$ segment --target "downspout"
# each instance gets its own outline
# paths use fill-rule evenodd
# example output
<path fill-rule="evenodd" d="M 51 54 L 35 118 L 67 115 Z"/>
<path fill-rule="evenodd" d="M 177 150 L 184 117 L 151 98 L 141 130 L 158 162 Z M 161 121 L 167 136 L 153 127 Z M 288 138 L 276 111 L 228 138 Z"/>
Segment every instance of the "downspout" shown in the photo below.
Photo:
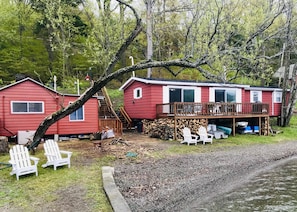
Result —
<path fill-rule="evenodd" d="M 271 104 L 271 108 L 272 106 L 271 110 L 271 114 L 273 117 L 274 113 L 274 101 L 275 95 L 275 91 L 273 91 L 272 93 Z"/>
<path fill-rule="evenodd" d="M 2 110 L 3 118 L 2 116 L 3 122 L 2 120 L 3 129 L 10 133 L 13 137 L 14 136 L 16 135 L 8 129 L 6 128 L 5 123 L 5 103 L 4 105 L 5 100 L 5 96 L 2 96 Z"/>

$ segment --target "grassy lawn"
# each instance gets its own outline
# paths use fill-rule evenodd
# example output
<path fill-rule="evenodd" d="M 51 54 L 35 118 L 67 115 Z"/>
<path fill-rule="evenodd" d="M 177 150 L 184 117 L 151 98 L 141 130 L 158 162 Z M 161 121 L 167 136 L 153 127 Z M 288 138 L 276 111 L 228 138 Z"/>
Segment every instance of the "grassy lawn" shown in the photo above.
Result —
<path fill-rule="evenodd" d="M 39 176 L 36 178 L 34 174 L 25 176 L 21 176 L 18 182 L 15 176 L 10 176 L 10 172 L 11 168 L 5 168 L 0 170 L 0 210 L 4 211 L 12 208 L 15 211 L 39 211 L 46 207 L 52 209 L 56 207 L 56 211 L 59 211 L 59 205 L 65 203 L 74 205 L 74 211 L 113 211 L 105 195 L 102 184 L 101 166 L 112 165 L 117 158 L 108 152 L 104 154 L 94 154 L 91 141 L 78 141 L 73 147 L 73 142 L 60 142 L 59 145 L 61 149 L 74 152 L 71 159 L 72 165 L 70 169 L 66 167 L 58 168 L 56 172 L 50 167 L 44 169 L 40 166 L 46 162 L 42 145 L 39 145 L 35 156 L 39 158 L 38 170 Z M 162 158 L 170 155 L 194 153 L 195 152 L 207 152 L 237 146 L 256 144 L 266 144 L 287 141 L 296 140 L 297 136 L 297 118 L 293 117 L 290 127 L 277 129 L 283 132 L 274 136 L 242 135 L 231 136 L 227 139 L 215 140 L 212 145 L 201 145 L 193 146 L 181 145 L 176 141 L 160 141 L 158 142 L 167 148 L 157 149 L 152 152 L 147 153 L 146 157 Z M 0 162 L 8 162 L 9 154 L 0 155 Z M 136 159 L 141 161 L 141 158 Z"/>
<path fill-rule="evenodd" d="M 114 158 L 108 156 L 92 159 L 85 156 L 83 154 L 79 149 L 67 149 L 73 152 L 71 160 L 72 164 L 71 168 L 63 167 L 59 167 L 55 172 L 52 167 L 45 168 L 45 169 L 40 166 L 45 163 L 46 159 L 39 145 L 35 155 L 33 156 L 40 158 L 38 166 L 38 177 L 35 177 L 35 174 L 24 176 L 20 176 L 20 180 L 18 182 L 15 176 L 10 176 L 10 172 L 11 168 L 7 168 L 0 170 L 1 177 L 0 182 L 0 209 L 2 212 L 1 207 L 6 208 L 13 208 L 17 211 L 41 211 L 37 208 L 42 208 L 47 204 L 53 202 L 58 204 L 55 206 L 51 205 L 47 206 L 52 210 L 57 207 L 56 211 L 59 211 L 59 204 L 72 204 L 76 206 L 76 210 L 71 211 L 79 211 L 85 208 L 75 201 L 80 201 L 84 204 L 88 205 L 89 211 L 113 211 L 105 195 L 102 185 L 101 167 L 105 165 L 111 165 Z M 9 159 L 9 155 L 0 155 L 0 162 L 7 162 Z M 75 197 L 71 199 L 71 192 L 72 192 L 81 197 L 78 199 Z M 63 143 L 58 144 L 63 147 Z M 82 194 L 77 194 L 78 191 Z M 68 201 L 63 203 L 66 199 Z"/>

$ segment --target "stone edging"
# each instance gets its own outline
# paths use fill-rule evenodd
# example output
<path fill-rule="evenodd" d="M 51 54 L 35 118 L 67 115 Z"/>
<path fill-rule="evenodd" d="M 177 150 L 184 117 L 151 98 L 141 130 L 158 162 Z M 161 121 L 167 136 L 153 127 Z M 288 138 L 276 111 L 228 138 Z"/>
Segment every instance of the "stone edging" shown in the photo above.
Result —
<path fill-rule="evenodd" d="M 114 167 L 107 166 L 103 166 L 102 169 L 103 187 L 108 198 L 114 211 L 115 212 L 131 212 L 131 211 L 127 203 L 122 195 L 119 191 L 114 181 L 113 175 L 114 173 Z"/>

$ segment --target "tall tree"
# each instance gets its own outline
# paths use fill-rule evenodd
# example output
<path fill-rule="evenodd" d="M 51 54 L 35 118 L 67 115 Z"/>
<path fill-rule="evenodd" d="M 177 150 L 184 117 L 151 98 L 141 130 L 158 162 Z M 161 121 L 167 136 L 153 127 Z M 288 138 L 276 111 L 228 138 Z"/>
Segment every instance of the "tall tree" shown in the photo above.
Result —
<path fill-rule="evenodd" d="M 147 40 L 147 60 L 151 60 L 153 56 L 153 7 L 154 1 L 152 0 L 147 0 L 145 1 L 146 7 L 146 22 L 147 28 L 146 32 Z M 147 77 L 150 78 L 152 73 L 152 69 L 149 67 L 147 71 Z"/>
<path fill-rule="evenodd" d="M 248 16 L 255 16 L 255 13 L 248 14 L 236 10 L 236 5 L 229 1 L 212 1 L 210 0 L 201 2 L 197 1 L 195 6 L 194 14 L 189 22 L 191 27 L 186 31 L 186 35 L 191 37 L 191 42 L 186 43 L 186 48 L 192 48 L 192 55 L 185 54 L 178 57 L 181 59 L 175 59 L 163 61 L 147 60 L 125 67 L 116 67 L 125 52 L 142 31 L 142 22 L 134 8 L 121 0 L 117 0 L 117 2 L 124 5 L 132 11 L 135 19 L 135 23 L 134 27 L 126 37 L 125 41 L 120 44 L 117 40 L 115 47 L 117 47 L 108 63 L 105 65 L 103 73 L 74 103 L 65 107 L 45 118 L 36 131 L 31 148 L 37 146 L 46 131 L 52 124 L 70 114 L 80 107 L 99 90 L 110 81 L 130 72 L 149 68 L 162 67 L 174 76 L 178 75 L 185 69 L 194 69 L 209 79 L 214 79 L 225 82 L 229 78 L 235 77 L 240 71 L 240 66 L 247 65 L 249 61 L 254 64 L 257 60 L 260 64 L 262 59 L 267 57 L 263 51 L 264 42 L 271 34 L 275 34 L 274 28 L 272 27 L 276 20 L 283 13 L 284 5 L 278 4 L 269 4 L 265 1 L 261 1 L 262 15 L 259 22 L 249 20 Z M 248 1 L 238 1 L 244 4 L 249 9 L 259 9 L 252 0 Z M 235 69 L 233 74 L 228 77 L 227 73 L 220 74 L 220 70 L 224 64 L 227 70 Z M 96 41 L 100 36 L 94 36 Z M 104 46 L 101 42 L 98 46 Z M 97 35 L 95 31 L 93 35 Z"/>
<path fill-rule="evenodd" d="M 38 16 L 30 7 L 27 1 L 10 1 L 0 0 L 0 12 L 1 14 L 0 19 L 1 23 L 0 28 L 0 53 L 1 57 L 0 62 L 0 76 L 3 81 L 8 81 L 10 82 L 15 79 L 15 75 L 20 73 L 37 79 L 35 72 L 38 73 L 44 72 L 46 69 L 47 62 L 42 45 L 42 42 L 35 37 L 33 33 L 34 23 L 38 18 Z M 48 78 L 44 73 L 43 79 Z"/>
<path fill-rule="evenodd" d="M 297 13 L 294 11 L 297 5 L 296 1 L 288 0 L 286 3 L 286 8 L 284 17 L 285 21 L 284 26 L 285 30 L 283 34 L 284 50 L 283 54 L 284 63 L 280 65 L 284 65 L 284 69 L 282 85 L 283 92 L 282 93 L 282 109 L 281 114 L 280 125 L 285 127 L 289 125 L 291 118 L 293 114 L 293 110 L 296 103 L 297 97 L 297 85 L 296 81 L 297 65 L 297 45 L 296 41 L 297 37 L 296 38 L 297 28 L 296 24 Z M 289 94 L 287 93 L 289 89 Z"/>
<path fill-rule="evenodd" d="M 50 63 L 49 69 L 52 74 L 59 75 L 63 79 L 67 76 L 75 74 L 73 73 L 71 61 L 74 58 L 73 55 L 78 55 L 83 53 L 83 49 L 80 48 L 83 46 L 82 40 L 87 34 L 87 25 L 85 24 L 80 16 L 80 11 L 78 7 L 81 1 L 79 0 L 56 0 L 52 1 L 40 0 L 32 0 L 31 4 L 34 9 L 42 15 L 42 19 L 37 23 L 35 32 L 42 37 L 47 50 Z"/>

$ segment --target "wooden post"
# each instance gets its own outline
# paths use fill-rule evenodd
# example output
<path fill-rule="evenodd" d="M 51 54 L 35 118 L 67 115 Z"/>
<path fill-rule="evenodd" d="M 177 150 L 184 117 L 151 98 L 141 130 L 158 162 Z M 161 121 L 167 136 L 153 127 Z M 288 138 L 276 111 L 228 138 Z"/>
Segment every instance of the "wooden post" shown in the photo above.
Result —
<path fill-rule="evenodd" d="M 0 136 L 0 153 L 7 153 L 9 152 L 9 148 L 8 139 L 6 136 Z"/>
<path fill-rule="evenodd" d="M 262 131 L 261 128 L 261 117 L 258 118 L 259 128 L 259 136 L 260 136 Z"/>
<path fill-rule="evenodd" d="M 235 132 L 236 128 L 235 130 L 236 127 L 235 118 L 233 118 L 233 135 L 234 137 L 236 133 Z"/>
<path fill-rule="evenodd" d="M 267 129 L 267 137 L 269 135 L 270 131 L 270 117 L 268 115 L 267 120 L 267 126 L 268 124 Z"/>
<path fill-rule="evenodd" d="M 177 130 L 176 121 L 176 117 L 174 117 L 174 140 L 177 140 Z"/>

